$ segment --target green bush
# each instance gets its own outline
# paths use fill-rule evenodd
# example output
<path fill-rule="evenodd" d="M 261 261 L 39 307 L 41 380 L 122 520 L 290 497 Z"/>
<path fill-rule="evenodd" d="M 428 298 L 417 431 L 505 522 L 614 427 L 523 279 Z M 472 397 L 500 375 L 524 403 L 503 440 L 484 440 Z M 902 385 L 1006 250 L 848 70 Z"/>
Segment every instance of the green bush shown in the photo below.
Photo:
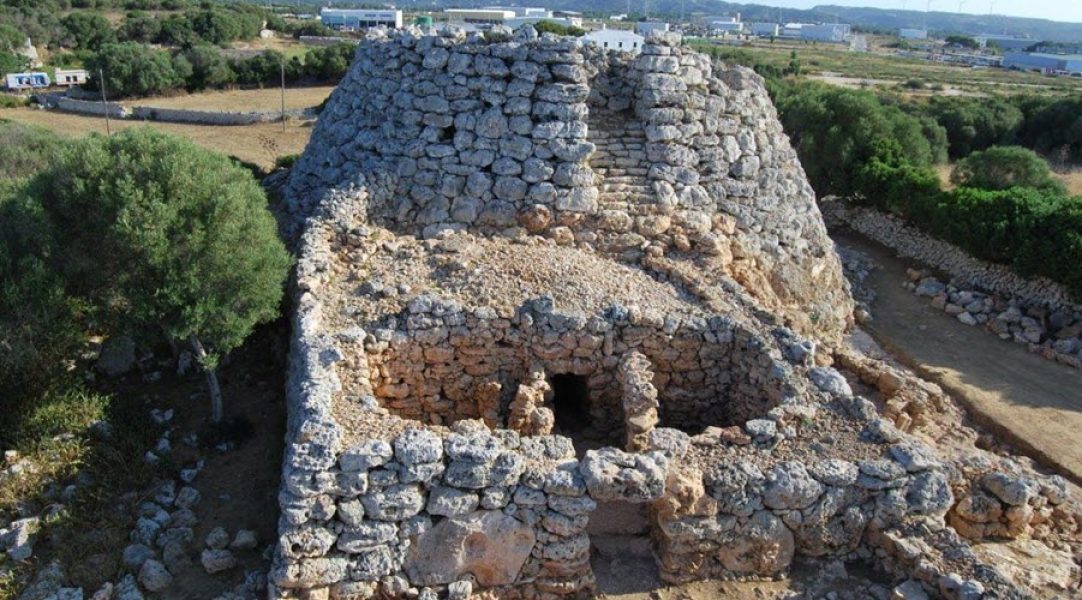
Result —
<path fill-rule="evenodd" d="M 1046 161 L 1033 151 L 1017 146 L 998 146 L 975 152 L 956 164 L 951 174 L 951 182 L 959 186 L 978 188 L 989 190 L 1004 190 L 1016 187 L 1026 187 L 1064 195 L 1067 189 L 1061 182 L 1055 179 Z"/>
<path fill-rule="evenodd" d="M 85 50 L 96 50 L 105 44 L 116 42 L 116 36 L 109 21 L 103 16 L 97 13 L 82 11 L 77 11 L 69 14 L 61 20 L 66 32 L 66 40 L 69 46 L 73 46 Z"/>
<path fill-rule="evenodd" d="M 871 92 L 818 85 L 803 84 L 798 88 L 791 87 L 776 94 L 776 100 L 784 127 L 797 151 L 810 181 L 818 194 L 849 196 L 862 193 L 863 178 L 862 171 L 875 160 L 884 165 L 897 168 L 907 165 L 926 168 L 936 162 L 941 153 L 930 140 L 926 130 L 935 128 L 918 118 L 905 113 L 896 106 L 885 104 Z"/>
<path fill-rule="evenodd" d="M 1014 101 L 1023 114 L 1024 119 L 1017 132 L 1015 142 L 1049 156 L 1054 160 L 1062 162 L 1082 162 L 1082 95 L 1076 95 L 1060 98 L 1044 96 L 1018 97 Z"/>
<path fill-rule="evenodd" d="M 553 21 L 541 20 L 533 25 L 535 29 L 539 34 L 548 33 L 564 36 L 582 37 L 587 32 L 581 28 L 577 27 L 560 24 Z"/>
<path fill-rule="evenodd" d="M 99 71 L 104 73 L 106 89 L 110 97 L 149 96 L 177 89 L 184 85 L 183 79 L 176 71 L 170 55 L 166 52 L 153 49 L 136 42 L 107 43 L 87 59 L 87 69 L 91 72 L 90 88 L 100 90 L 100 83 L 96 75 Z"/>
<path fill-rule="evenodd" d="M 276 318 L 291 260 L 280 239 L 263 190 L 251 175 L 225 156 L 205 150 L 185 139 L 144 128 L 131 128 L 111 137 L 91 136 L 69 147 L 49 169 L 35 177 L 29 193 L 42 211 L 51 232 L 63 240 L 49 257 L 56 272 L 62 273 L 69 292 L 94 308 L 94 315 L 110 332 L 187 341 L 207 372 L 213 400 L 220 400 L 213 372 L 219 358 L 239 345 L 257 324 Z M 216 401 L 215 420 L 221 417 L 220 405 Z"/>
<path fill-rule="evenodd" d="M 949 143 L 949 153 L 951 158 L 962 158 L 978 150 L 982 150 L 991 146 L 1011 143 L 1017 130 L 1023 124 L 1023 113 L 1008 101 L 998 98 L 948 98 L 936 97 L 931 100 L 927 108 L 927 114 L 935 119 L 946 130 Z"/>

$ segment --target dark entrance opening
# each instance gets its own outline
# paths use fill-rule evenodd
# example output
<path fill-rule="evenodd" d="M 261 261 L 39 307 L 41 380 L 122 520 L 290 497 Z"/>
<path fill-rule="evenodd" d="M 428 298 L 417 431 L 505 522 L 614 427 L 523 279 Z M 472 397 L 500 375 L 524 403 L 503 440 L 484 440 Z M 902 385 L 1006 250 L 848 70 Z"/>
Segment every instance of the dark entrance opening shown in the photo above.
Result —
<path fill-rule="evenodd" d="M 557 430 L 566 435 L 572 435 L 581 433 L 591 426 L 589 394 L 586 377 L 572 374 L 559 374 L 552 376 L 550 382 L 553 392 L 553 403 Z"/>

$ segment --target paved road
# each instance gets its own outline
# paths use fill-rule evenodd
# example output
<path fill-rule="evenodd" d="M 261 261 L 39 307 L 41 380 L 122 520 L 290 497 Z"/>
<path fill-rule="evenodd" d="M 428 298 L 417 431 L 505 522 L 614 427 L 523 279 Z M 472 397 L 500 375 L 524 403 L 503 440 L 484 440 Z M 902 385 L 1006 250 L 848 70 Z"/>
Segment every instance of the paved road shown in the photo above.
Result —
<path fill-rule="evenodd" d="M 834 239 L 840 243 L 869 254 L 881 268 L 874 270 L 864 284 L 876 291 L 877 299 L 871 307 L 873 319 L 866 328 L 878 342 L 928 379 L 935 381 L 965 404 L 976 421 L 994 432 L 1008 435 L 1012 445 L 1082 485 L 1082 372 L 1029 353 L 1024 345 L 1003 341 L 981 328 L 967 326 L 930 306 L 927 298 L 920 298 L 901 287 L 907 267 L 918 265 L 898 258 L 888 249 L 855 234 L 835 234 Z"/>

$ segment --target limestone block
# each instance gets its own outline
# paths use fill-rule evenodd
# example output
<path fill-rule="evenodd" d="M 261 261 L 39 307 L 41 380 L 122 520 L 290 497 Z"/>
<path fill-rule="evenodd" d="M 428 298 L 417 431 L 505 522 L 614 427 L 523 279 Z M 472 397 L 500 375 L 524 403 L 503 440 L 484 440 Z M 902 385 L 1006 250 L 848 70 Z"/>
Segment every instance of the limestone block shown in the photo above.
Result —
<path fill-rule="evenodd" d="M 595 500 L 602 501 L 623 500 L 633 502 L 645 502 L 659 499 L 664 492 L 669 460 L 662 452 L 652 451 L 641 454 L 630 454 L 614 448 L 603 448 L 598 450 L 589 450 L 582 461 L 581 470 L 591 497 Z"/>
<path fill-rule="evenodd" d="M 412 545 L 404 567 L 412 583 L 419 585 L 449 584 L 472 574 L 480 586 L 489 587 L 513 584 L 535 544 L 535 535 L 532 529 L 510 516 L 494 511 L 478 511 L 468 515 L 446 519 L 424 534 Z"/>

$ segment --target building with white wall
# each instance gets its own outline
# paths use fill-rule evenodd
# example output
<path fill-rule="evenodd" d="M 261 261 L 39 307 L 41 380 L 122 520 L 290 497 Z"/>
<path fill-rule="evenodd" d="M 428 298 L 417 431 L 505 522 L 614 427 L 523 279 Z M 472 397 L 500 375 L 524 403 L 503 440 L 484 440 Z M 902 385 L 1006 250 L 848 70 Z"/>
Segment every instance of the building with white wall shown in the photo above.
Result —
<path fill-rule="evenodd" d="M 800 29 L 799 37 L 803 40 L 829 42 L 844 42 L 848 40 L 851 32 L 851 25 L 847 24 L 804 24 Z"/>
<path fill-rule="evenodd" d="M 401 28 L 403 24 L 403 14 L 401 10 L 344 9 L 322 8 L 320 12 L 320 20 L 323 25 L 338 30 L 352 30 L 379 27 L 386 27 L 396 29 Z"/>
<path fill-rule="evenodd" d="M 631 31 L 616 29 L 600 29 L 602 30 L 591 31 L 583 36 L 584 43 L 594 44 L 606 50 L 636 53 L 640 52 L 645 39 L 643 36 Z"/>
<path fill-rule="evenodd" d="M 494 9 L 470 9 L 452 8 L 444 10 L 444 14 L 449 22 L 457 22 L 475 24 L 501 25 L 512 19 L 516 18 L 515 10 L 498 8 Z"/>
<path fill-rule="evenodd" d="M 924 40 L 928 39 L 928 31 L 924 29 L 901 28 L 899 32 L 899 36 L 901 39 L 912 40 Z"/>
<path fill-rule="evenodd" d="M 543 18 L 552 16 L 552 12 L 545 8 L 533 7 L 501 6 L 484 7 L 484 10 L 509 11 L 514 12 L 514 17 L 521 18 L 525 18 L 534 17 Z"/>
<path fill-rule="evenodd" d="M 635 32 L 643 36 L 644 36 L 653 31 L 670 31 L 670 24 L 666 22 L 637 22 L 635 25 Z"/>
<path fill-rule="evenodd" d="M 778 37 L 780 34 L 780 25 L 776 23 L 770 23 L 763 22 L 759 23 L 746 23 L 746 30 L 752 35 L 763 37 Z"/>
<path fill-rule="evenodd" d="M 708 28 L 713 32 L 724 34 L 739 34 L 744 32 L 744 23 L 734 20 L 724 20 L 720 21 L 713 21 L 708 24 Z"/>

